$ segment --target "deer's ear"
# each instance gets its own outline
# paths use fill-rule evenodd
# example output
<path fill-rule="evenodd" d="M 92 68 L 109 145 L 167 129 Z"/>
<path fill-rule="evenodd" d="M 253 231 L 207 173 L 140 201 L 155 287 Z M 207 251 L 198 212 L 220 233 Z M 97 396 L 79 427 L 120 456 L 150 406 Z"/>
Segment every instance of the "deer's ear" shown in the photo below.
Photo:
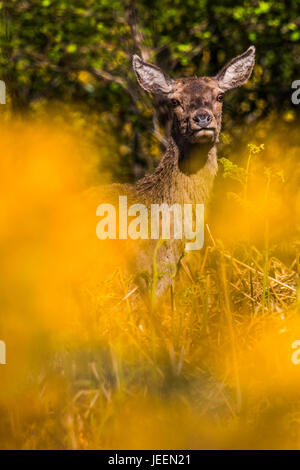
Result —
<path fill-rule="evenodd" d="M 220 88 L 221 88 L 225 91 L 234 88 L 238 87 L 246 83 L 250 77 L 255 63 L 255 46 L 250 46 L 247 51 L 233 59 L 219 72 L 215 78 L 218 80 Z"/>
<path fill-rule="evenodd" d="M 173 89 L 173 80 L 157 67 L 151 64 L 145 62 L 137 55 L 133 55 L 133 68 L 136 74 L 139 83 L 145 90 L 154 94 L 162 94 L 164 95 L 170 93 Z"/>

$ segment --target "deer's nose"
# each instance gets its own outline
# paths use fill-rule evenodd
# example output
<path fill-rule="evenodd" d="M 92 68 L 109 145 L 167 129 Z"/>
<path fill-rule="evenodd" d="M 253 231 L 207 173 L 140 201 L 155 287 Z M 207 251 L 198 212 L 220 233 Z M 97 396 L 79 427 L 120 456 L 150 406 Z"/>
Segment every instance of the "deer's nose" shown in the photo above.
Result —
<path fill-rule="evenodd" d="M 204 113 L 199 113 L 193 117 L 193 120 L 197 123 L 199 127 L 206 127 L 211 122 L 212 118 L 212 116 L 207 112 L 202 112 Z"/>

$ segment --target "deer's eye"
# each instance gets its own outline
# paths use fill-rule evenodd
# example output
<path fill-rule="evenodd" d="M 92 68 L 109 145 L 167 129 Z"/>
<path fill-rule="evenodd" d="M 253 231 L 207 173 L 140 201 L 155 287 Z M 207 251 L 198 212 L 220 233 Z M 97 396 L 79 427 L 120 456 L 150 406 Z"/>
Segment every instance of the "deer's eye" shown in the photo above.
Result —
<path fill-rule="evenodd" d="M 222 102 L 224 97 L 224 93 L 220 93 L 217 97 L 217 101 L 220 102 Z"/>
<path fill-rule="evenodd" d="M 174 108 L 178 106 L 180 106 L 180 104 L 179 100 L 175 99 L 171 99 L 171 104 Z"/>

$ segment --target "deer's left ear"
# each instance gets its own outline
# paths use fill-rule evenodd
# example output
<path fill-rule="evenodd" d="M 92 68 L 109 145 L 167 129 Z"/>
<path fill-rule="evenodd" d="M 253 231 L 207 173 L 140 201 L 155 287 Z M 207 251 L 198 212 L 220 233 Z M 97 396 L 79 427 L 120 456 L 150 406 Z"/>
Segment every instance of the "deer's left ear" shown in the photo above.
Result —
<path fill-rule="evenodd" d="M 220 88 L 226 91 L 230 89 L 238 87 L 246 83 L 250 77 L 255 63 L 255 47 L 251 46 L 247 51 L 232 60 L 219 72 L 215 78 L 218 80 Z"/>
<path fill-rule="evenodd" d="M 139 84 L 146 90 L 154 94 L 160 94 L 164 95 L 170 93 L 173 89 L 173 80 L 169 77 L 159 68 L 153 65 L 143 61 L 138 55 L 134 55 L 132 61 L 134 70 L 136 74 Z"/>

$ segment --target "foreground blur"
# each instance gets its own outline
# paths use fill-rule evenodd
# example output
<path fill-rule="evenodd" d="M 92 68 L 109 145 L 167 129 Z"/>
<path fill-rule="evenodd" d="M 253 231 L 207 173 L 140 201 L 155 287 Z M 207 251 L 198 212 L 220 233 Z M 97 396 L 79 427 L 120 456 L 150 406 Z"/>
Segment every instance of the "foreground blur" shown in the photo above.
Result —
<path fill-rule="evenodd" d="M 96 206 L 90 203 L 86 191 L 95 180 L 99 156 L 95 148 L 63 127 L 46 123 L 1 123 L 2 157 L 0 161 L 0 247 L 1 253 L 0 314 L 0 338 L 7 344 L 7 365 L 0 365 L 0 447 L 30 449 L 99 449 L 272 448 L 300 448 L 300 366 L 292 363 L 292 342 L 300 338 L 299 295 L 297 300 L 299 260 L 299 163 L 300 140 L 295 133 L 288 138 L 284 130 L 266 121 L 253 131 L 259 145 L 239 150 L 243 158 L 232 155 L 220 164 L 225 178 L 220 176 L 211 205 L 206 247 L 190 259 L 175 283 L 172 298 L 169 294 L 150 312 L 145 301 L 125 295 L 132 289 L 132 277 L 125 270 L 125 257 L 130 255 L 118 241 L 103 244 L 96 237 Z"/>

